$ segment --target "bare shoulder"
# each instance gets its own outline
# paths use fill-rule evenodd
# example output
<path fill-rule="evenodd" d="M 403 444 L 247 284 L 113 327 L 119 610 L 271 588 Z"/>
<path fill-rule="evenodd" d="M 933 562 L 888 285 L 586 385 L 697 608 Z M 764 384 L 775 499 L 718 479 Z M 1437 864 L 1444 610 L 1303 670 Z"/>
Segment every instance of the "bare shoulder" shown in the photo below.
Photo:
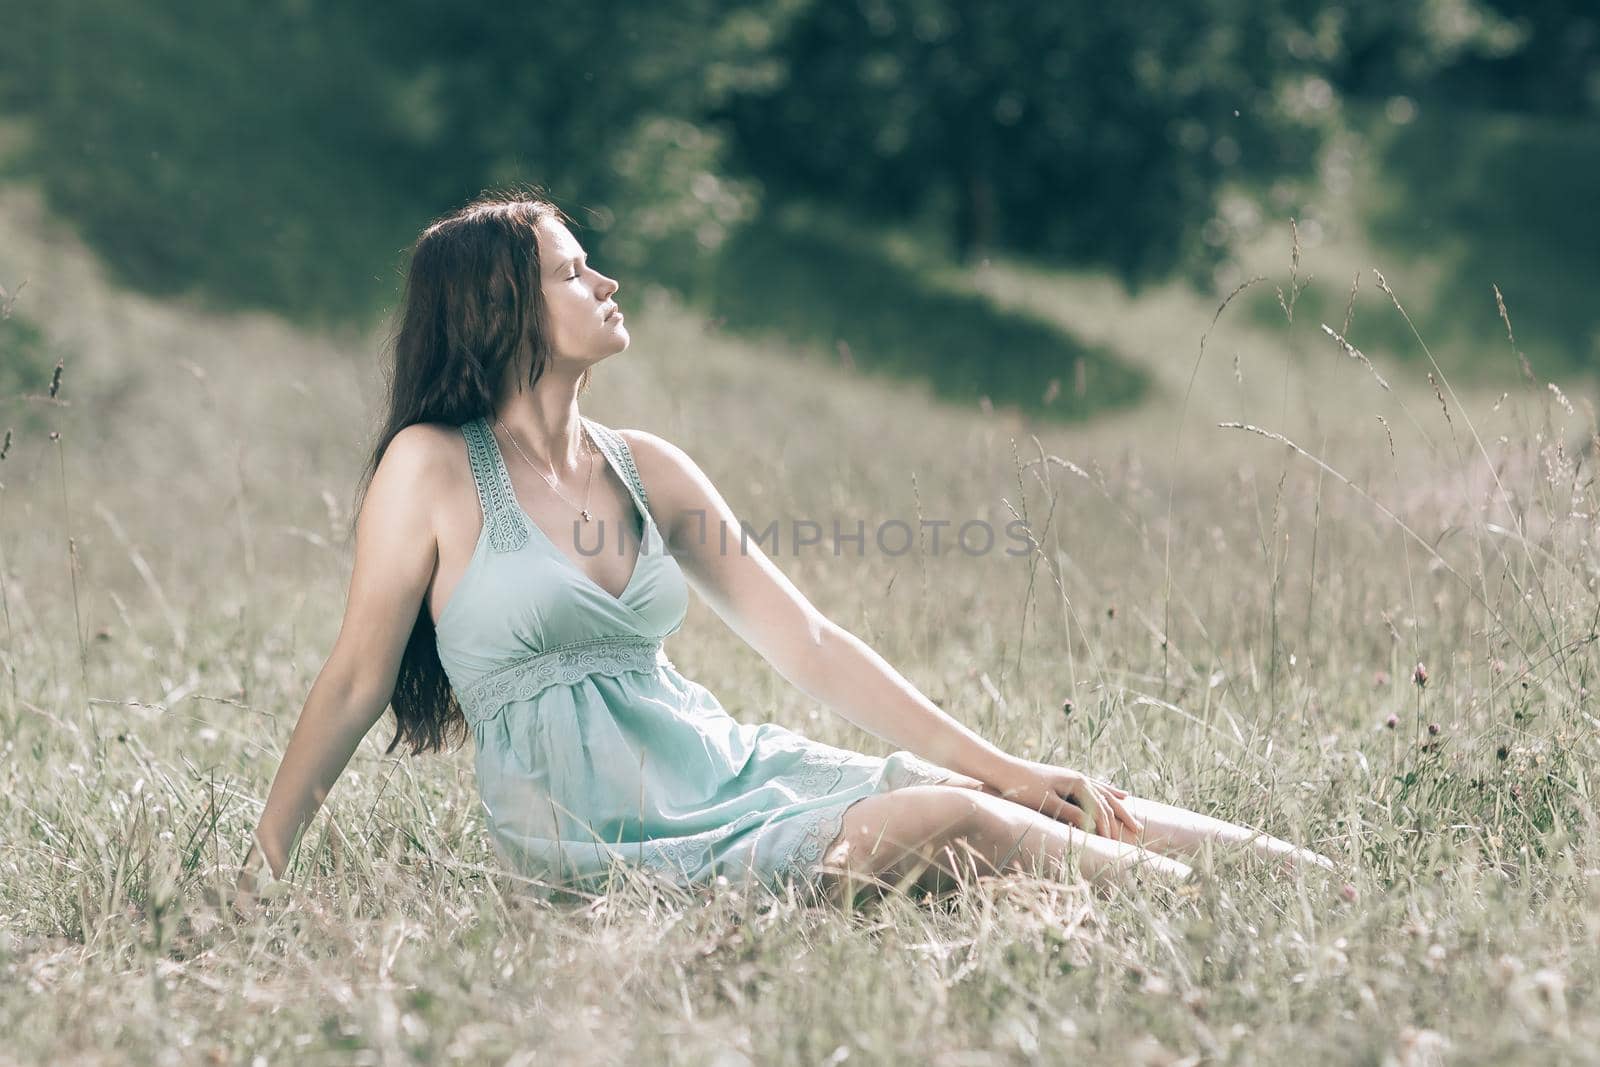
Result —
<path fill-rule="evenodd" d="M 680 447 L 657 434 L 637 429 L 617 430 L 625 441 L 648 490 L 659 485 L 664 494 L 677 498 L 706 484 L 706 476 L 697 463 Z"/>
<path fill-rule="evenodd" d="M 657 522 L 667 528 L 675 528 L 686 515 L 703 516 L 715 497 L 715 491 L 701 468 L 684 450 L 659 435 L 643 430 L 628 429 L 619 431 L 633 457 Z"/>
<path fill-rule="evenodd" d="M 420 422 L 405 426 L 393 438 L 388 447 L 405 449 L 416 455 L 432 455 L 440 456 L 463 447 L 463 438 L 460 428 L 437 422 Z"/>
<path fill-rule="evenodd" d="M 463 480 L 470 480 L 470 469 L 459 429 L 439 423 L 417 423 L 402 428 L 387 445 L 373 475 L 368 497 L 386 512 L 404 514 L 413 520 L 432 511 L 432 506 Z"/>
<path fill-rule="evenodd" d="M 392 471 L 391 480 L 413 483 L 420 488 L 438 488 L 440 479 L 447 480 L 457 466 L 466 467 L 465 447 L 459 429 L 440 423 L 415 423 L 402 428 L 389 442 L 380 461 L 377 475 Z M 425 479 L 427 484 L 417 485 L 417 479 Z"/>
<path fill-rule="evenodd" d="M 636 429 L 621 429 L 616 432 L 625 440 L 642 474 L 647 466 L 665 472 L 674 468 L 682 468 L 686 465 L 692 465 L 692 461 L 682 449 L 658 435 L 648 431 Z"/>

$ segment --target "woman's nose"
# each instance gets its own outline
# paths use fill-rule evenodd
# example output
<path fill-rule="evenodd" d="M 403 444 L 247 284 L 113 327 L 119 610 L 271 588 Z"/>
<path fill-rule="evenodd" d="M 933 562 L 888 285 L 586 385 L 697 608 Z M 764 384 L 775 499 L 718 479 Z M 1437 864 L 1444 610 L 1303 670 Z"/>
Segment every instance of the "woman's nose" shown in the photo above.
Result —
<path fill-rule="evenodd" d="M 617 291 L 621 287 L 617 281 L 606 276 L 601 275 L 601 290 L 604 295 L 602 299 L 607 299 Z"/>

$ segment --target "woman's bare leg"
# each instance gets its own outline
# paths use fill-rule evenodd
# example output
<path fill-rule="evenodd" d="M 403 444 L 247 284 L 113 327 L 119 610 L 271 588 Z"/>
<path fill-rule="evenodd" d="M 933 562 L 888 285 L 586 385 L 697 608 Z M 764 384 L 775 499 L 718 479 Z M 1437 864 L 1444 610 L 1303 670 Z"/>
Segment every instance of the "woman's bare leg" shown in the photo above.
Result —
<path fill-rule="evenodd" d="M 1289 868 L 1302 863 L 1332 871 L 1337 867 L 1328 857 L 1259 831 L 1179 807 L 1130 795 L 1122 801 L 1144 826 L 1143 835 L 1126 830 L 1119 822 L 1112 830 L 1114 839 L 1165 855 L 1191 860 L 1198 857 L 1208 843 L 1225 847 L 1249 847 L 1265 858 L 1282 859 Z M 942 784 L 978 790 L 990 795 L 999 796 L 994 790 L 975 778 L 956 774 Z"/>
<path fill-rule="evenodd" d="M 842 903 L 859 885 L 914 885 L 937 893 L 967 873 L 992 874 L 1014 871 L 1058 876 L 1075 869 L 1096 884 L 1104 884 L 1133 869 L 1176 885 L 1191 875 L 1188 865 L 1131 843 L 1092 835 L 979 789 L 951 784 L 909 786 L 862 798 L 846 810 L 840 833 L 822 855 L 822 884 L 829 895 Z"/>
<path fill-rule="evenodd" d="M 1122 801 L 1145 828 L 1141 835 L 1117 824 L 1115 838 L 1166 855 L 1178 855 L 1190 860 L 1198 856 L 1208 844 L 1230 847 L 1250 847 L 1263 858 L 1282 859 L 1290 868 L 1301 863 L 1330 870 L 1336 870 L 1334 862 L 1318 853 L 1256 830 L 1182 808 L 1129 795 Z"/>

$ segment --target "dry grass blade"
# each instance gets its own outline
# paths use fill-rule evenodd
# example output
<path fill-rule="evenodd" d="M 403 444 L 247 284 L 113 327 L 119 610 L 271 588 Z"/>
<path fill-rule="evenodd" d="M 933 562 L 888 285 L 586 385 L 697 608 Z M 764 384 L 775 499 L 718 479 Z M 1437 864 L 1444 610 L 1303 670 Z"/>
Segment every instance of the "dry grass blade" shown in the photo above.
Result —
<path fill-rule="evenodd" d="M 1338 344 L 1347 356 L 1363 364 L 1382 388 L 1387 391 L 1392 391 L 1391 386 L 1377 370 L 1371 361 L 1365 354 L 1348 342 L 1344 335 L 1323 323 L 1320 328 Z"/>
<path fill-rule="evenodd" d="M 184 627 L 178 614 L 147 560 L 112 512 L 97 499 L 93 506 L 95 511 L 110 529 L 155 600 L 173 636 L 176 649 L 181 656 L 187 645 Z"/>
<path fill-rule="evenodd" d="M 1425 550 L 1443 570 L 1457 580 L 1505 631 L 1509 632 L 1495 607 L 1482 597 L 1475 585 L 1464 576 L 1440 554 L 1435 546 L 1423 537 L 1392 510 L 1342 473 L 1282 434 L 1265 428 L 1241 422 L 1223 422 L 1218 424 L 1218 428 L 1242 430 L 1283 444 L 1311 462 L 1358 494 L 1392 522 L 1410 539 Z"/>

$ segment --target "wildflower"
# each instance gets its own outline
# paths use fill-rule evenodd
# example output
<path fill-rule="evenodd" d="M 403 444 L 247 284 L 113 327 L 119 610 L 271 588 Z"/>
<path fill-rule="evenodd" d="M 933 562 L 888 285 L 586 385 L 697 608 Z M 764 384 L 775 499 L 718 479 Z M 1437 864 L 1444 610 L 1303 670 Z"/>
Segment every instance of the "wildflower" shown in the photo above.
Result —
<path fill-rule="evenodd" d="M 1340 894 L 1343 899 L 1350 903 L 1355 903 L 1359 898 L 1359 892 L 1356 886 L 1351 883 L 1345 883 L 1340 890 Z"/>
<path fill-rule="evenodd" d="M 1435 736 L 1439 734 L 1441 727 L 1437 722 L 1430 722 L 1427 728 L 1430 735 Z"/>
<path fill-rule="evenodd" d="M 1392 730 L 1396 728 L 1399 720 L 1395 714 L 1390 714 L 1385 721 L 1385 725 L 1388 729 Z"/>
<path fill-rule="evenodd" d="M 1413 673 L 1413 682 L 1417 687 L 1422 688 L 1426 686 L 1428 679 L 1428 673 L 1425 666 L 1422 662 L 1418 662 Z"/>
<path fill-rule="evenodd" d="M 1062 711 L 1063 715 L 1070 716 L 1076 708 L 1074 702 L 1070 697 L 1063 700 Z"/>
<path fill-rule="evenodd" d="M 1498 760 L 1505 761 L 1509 755 L 1509 750 L 1507 745 L 1503 743 L 1496 748 L 1496 756 Z"/>

